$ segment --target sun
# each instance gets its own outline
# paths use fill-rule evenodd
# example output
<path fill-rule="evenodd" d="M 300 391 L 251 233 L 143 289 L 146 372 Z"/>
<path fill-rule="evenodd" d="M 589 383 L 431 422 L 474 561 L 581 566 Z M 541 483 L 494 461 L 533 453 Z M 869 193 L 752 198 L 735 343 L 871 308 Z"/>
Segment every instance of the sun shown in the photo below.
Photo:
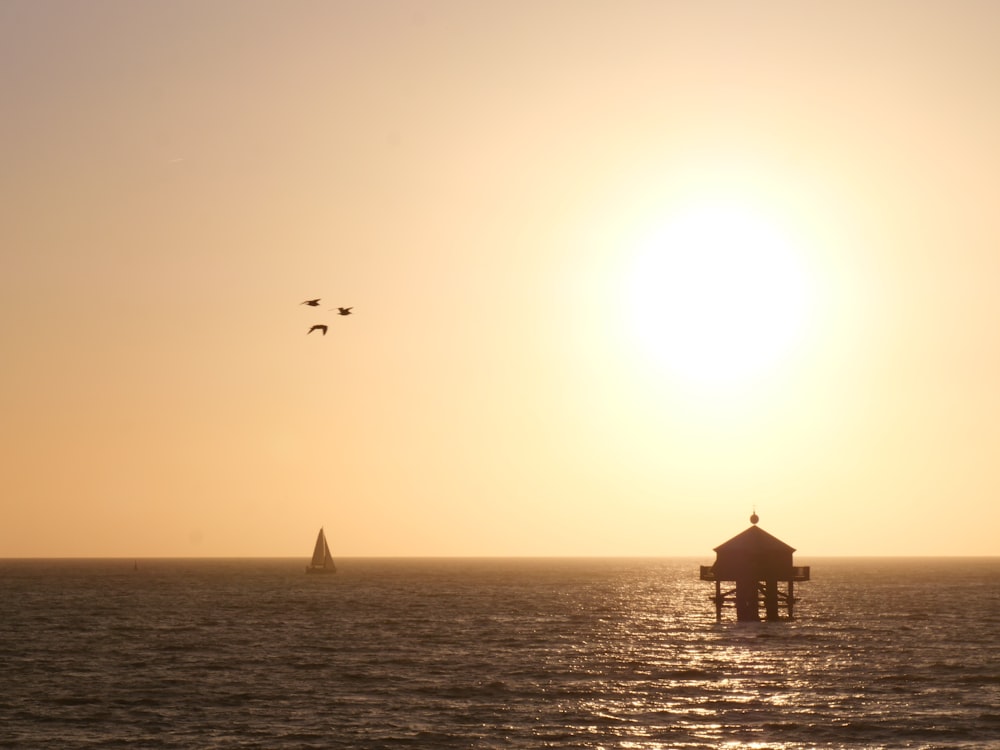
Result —
<path fill-rule="evenodd" d="M 676 377 L 701 385 L 743 384 L 772 372 L 794 350 L 808 328 L 812 295 L 810 279 L 797 247 L 773 219 L 747 205 L 728 200 L 715 200 L 686 205 L 667 218 L 639 242 L 626 283 L 627 328 L 638 349 Z"/>

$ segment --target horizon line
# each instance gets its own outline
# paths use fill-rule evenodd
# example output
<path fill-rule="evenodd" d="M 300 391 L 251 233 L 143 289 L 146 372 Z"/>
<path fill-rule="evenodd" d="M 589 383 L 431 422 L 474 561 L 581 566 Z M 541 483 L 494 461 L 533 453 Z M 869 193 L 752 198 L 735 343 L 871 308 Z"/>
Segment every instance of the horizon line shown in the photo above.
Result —
<path fill-rule="evenodd" d="M 679 554 L 675 555 L 633 555 L 617 554 L 595 555 L 548 555 L 544 554 L 492 555 L 390 555 L 338 555 L 335 559 L 350 560 L 527 560 L 549 559 L 554 560 L 639 560 L 702 559 L 708 555 Z M 145 556 L 125 555 L 102 556 L 98 555 L 71 555 L 67 556 L 22 556 L 0 557 L 0 561 L 27 560 L 219 560 L 308 560 L 310 555 L 149 555 Z M 1000 558 L 1000 553 L 994 554 L 818 554 L 797 556 L 797 559 L 984 559 Z"/>

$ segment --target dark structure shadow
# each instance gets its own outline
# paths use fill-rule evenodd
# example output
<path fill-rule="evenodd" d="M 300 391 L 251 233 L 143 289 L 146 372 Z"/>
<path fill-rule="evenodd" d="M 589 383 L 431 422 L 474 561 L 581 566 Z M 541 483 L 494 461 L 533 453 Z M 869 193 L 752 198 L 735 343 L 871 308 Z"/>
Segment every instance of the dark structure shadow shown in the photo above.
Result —
<path fill-rule="evenodd" d="M 810 567 L 793 565 L 793 548 L 757 526 L 758 517 L 755 512 L 750 519 L 753 525 L 741 533 L 715 548 L 716 562 L 711 566 L 701 566 L 699 579 L 716 583 L 714 599 L 717 621 L 721 621 L 723 608 L 735 606 L 738 622 L 760 621 L 762 607 L 768 621 L 794 618 L 794 583 L 810 580 Z M 723 591 L 723 582 L 736 584 L 734 588 Z M 786 584 L 784 592 L 780 586 L 781 582 Z M 780 613 L 783 608 L 786 614 L 784 619 Z"/>

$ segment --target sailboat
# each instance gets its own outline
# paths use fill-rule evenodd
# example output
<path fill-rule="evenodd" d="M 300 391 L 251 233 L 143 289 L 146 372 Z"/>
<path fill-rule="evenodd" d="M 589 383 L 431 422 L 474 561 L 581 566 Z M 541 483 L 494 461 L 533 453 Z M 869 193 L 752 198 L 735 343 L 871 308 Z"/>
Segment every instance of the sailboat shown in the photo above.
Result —
<path fill-rule="evenodd" d="M 315 545 L 311 563 L 305 569 L 305 573 L 336 573 L 336 568 L 325 535 L 323 528 L 321 526 Z"/>

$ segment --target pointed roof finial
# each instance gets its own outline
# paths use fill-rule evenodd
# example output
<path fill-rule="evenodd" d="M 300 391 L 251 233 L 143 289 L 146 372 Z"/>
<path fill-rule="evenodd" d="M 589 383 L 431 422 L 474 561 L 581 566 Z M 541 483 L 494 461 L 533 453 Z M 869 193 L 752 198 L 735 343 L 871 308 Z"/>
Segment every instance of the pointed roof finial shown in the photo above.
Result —
<path fill-rule="evenodd" d="M 751 516 L 750 517 L 750 521 L 753 525 L 757 524 L 759 520 L 759 516 L 757 515 L 755 506 L 753 506 L 753 511 Z"/>

